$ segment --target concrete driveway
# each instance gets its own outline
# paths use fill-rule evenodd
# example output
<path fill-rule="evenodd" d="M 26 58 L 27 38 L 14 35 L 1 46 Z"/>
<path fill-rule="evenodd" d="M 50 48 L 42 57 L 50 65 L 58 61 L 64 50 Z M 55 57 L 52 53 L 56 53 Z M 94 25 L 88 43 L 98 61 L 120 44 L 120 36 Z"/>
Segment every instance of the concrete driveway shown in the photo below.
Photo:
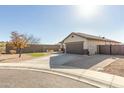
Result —
<path fill-rule="evenodd" d="M 106 63 L 105 62 L 105 61 L 111 58 L 112 58 L 112 56 L 106 55 L 91 55 L 93 56 L 82 55 L 68 54 L 61 54 L 63 55 L 54 56 L 50 57 L 50 64 L 51 68 L 59 68 L 59 66 L 63 66 L 65 68 L 78 68 L 87 69 L 91 68 L 96 65 L 102 62 Z"/>
<path fill-rule="evenodd" d="M 27 63 L 38 64 L 42 65 L 40 64 L 47 66 L 51 68 L 59 68 L 72 69 L 76 68 L 87 69 L 93 68 L 94 70 L 94 66 L 98 66 L 96 67 L 100 66 L 98 64 L 102 65 L 106 64 L 107 65 L 114 61 L 114 59 L 110 59 L 113 57 L 109 55 L 91 55 L 93 56 L 84 55 L 68 54 L 53 54 L 50 56 L 48 56 L 35 59 L 24 62 L 26 61 L 23 62 Z M 109 61 L 111 62 L 108 62 Z"/>

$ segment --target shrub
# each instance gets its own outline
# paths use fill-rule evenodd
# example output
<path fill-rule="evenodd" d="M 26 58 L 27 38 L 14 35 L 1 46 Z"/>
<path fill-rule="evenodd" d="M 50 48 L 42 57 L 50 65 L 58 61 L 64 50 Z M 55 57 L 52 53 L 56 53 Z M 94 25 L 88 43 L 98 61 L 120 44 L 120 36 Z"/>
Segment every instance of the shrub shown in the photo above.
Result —
<path fill-rule="evenodd" d="M 10 54 L 16 54 L 16 50 L 10 50 Z"/>

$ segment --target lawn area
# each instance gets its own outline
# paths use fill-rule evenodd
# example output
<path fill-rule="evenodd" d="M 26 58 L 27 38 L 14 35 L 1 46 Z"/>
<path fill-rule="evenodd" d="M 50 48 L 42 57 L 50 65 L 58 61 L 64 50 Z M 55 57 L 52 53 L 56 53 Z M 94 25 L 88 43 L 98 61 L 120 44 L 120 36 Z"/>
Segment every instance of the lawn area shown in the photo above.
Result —
<path fill-rule="evenodd" d="M 51 55 L 48 53 L 29 53 L 27 54 L 33 57 L 41 57 Z"/>

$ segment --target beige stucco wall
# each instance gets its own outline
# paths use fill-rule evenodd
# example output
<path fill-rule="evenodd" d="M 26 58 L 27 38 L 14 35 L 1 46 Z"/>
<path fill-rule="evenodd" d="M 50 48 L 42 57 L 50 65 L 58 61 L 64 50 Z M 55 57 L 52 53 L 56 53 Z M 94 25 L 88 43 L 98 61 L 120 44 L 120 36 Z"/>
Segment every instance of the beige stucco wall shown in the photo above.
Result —
<path fill-rule="evenodd" d="M 87 40 L 88 44 L 87 42 L 88 46 L 88 49 L 91 55 L 92 54 L 96 54 L 97 52 L 97 45 L 118 45 L 119 43 L 112 42 L 108 41 L 104 41 L 98 40 L 89 39 Z"/>
<path fill-rule="evenodd" d="M 97 45 L 105 45 L 105 42 L 103 41 L 93 40 L 89 39 L 91 40 L 88 40 L 88 49 L 90 54 L 94 54 L 97 53 Z"/>
<path fill-rule="evenodd" d="M 75 35 L 71 35 L 63 41 L 65 42 L 63 43 L 74 42 L 83 41 L 84 43 L 83 42 L 84 48 L 85 49 L 87 49 L 88 48 L 87 43 L 87 39 L 85 38 L 80 37 L 80 36 Z M 72 36 L 73 36 L 73 37 L 72 38 Z"/>

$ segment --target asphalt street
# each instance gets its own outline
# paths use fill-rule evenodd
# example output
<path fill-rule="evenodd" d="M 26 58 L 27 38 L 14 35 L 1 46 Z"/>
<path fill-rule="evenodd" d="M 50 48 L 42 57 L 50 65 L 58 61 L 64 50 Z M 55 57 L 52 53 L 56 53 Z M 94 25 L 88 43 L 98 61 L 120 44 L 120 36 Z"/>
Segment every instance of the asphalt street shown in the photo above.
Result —
<path fill-rule="evenodd" d="M 58 75 L 51 74 L 43 72 L 36 71 L 30 70 L 26 70 L 10 69 L 1 69 L 0 72 L 0 87 L 3 88 L 76 88 L 95 87 L 93 86 L 88 84 L 75 80 L 74 80 L 70 78 L 65 77 Z"/>

